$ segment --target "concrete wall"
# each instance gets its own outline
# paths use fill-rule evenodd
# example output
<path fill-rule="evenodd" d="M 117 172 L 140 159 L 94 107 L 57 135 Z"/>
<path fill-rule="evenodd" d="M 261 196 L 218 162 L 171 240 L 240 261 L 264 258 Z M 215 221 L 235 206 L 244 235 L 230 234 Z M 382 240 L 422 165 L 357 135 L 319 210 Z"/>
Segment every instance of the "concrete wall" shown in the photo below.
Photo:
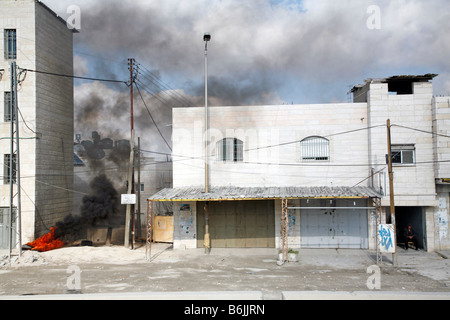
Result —
<path fill-rule="evenodd" d="M 388 93 L 388 83 L 369 83 L 362 89 L 363 95 L 359 99 L 368 103 L 230 107 L 210 107 L 210 182 L 212 186 L 237 186 L 246 187 L 265 186 L 352 186 L 360 183 L 365 186 L 371 186 L 385 194 L 382 200 L 383 213 L 390 204 L 386 162 L 387 148 L 386 120 L 391 119 L 391 141 L 394 146 L 415 145 L 415 164 L 394 164 L 394 179 L 395 205 L 399 207 L 423 207 L 426 238 L 424 242 L 429 251 L 448 246 L 448 233 L 443 225 L 438 225 L 436 221 L 439 210 L 439 198 L 449 198 L 447 191 L 436 192 L 436 178 L 450 178 L 450 165 L 434 161 L 449 160 L 449 138 L 436 139 L 430 134 L 433 130 L 448 135 L 450 116 L 448 97 L 433 99 L 432 83 L 426 82 L 412 83 L 413 94 L 399 95 Z M 174 174 L 174 187 L 204 185 L 204 108 L 181 108 L 173 110 Z M 301 159 L 299 141 L 311 136 L 322 136 L 330 140 L 330 160 L 306 162 Z M 217 159 L 217 142 L 224 138 L 238 138 L 244 142 L 244 162 L 225 163 Z M 372 214 L 368 212 L 369 247 L 374 248 L 375 220 Z M 278 229 L 281 205 L 276 204 L 276 225 Z M 289 238 L 291 245 L 296 246 L 299 239 Z M 383 222 L 390 222 L 389 215 L 383 217 Z M 372 178 L 368 178 L 372 172 L 380 172 Z"/>
<path fill-rule="evenodd" d="M 42 138 L 37 141 L 36 154 L 36 170 L 37 180 L 36 205 L 41 217 L 36 222 L 36 231 L 38 235 L 47 232 L 49 227 L 68 214 L 72 213 L 73 193 L 69 190 L 73 190 L 73 142 L 74 130 L 73 79 L 38 74 L 36 84 L 36 108 L 37 112 L 36 121 L 37 131 L 42 132 Z M 38 70 L 49 70 L 54 73 L 73 75 L 73 32 L 49 11 L 41 5 L 36 5 L 36 66 Z"/>
<path fill-rule="evenodd" d="M 391 130 L 391 140 L 393 145 L 415 145 L 416 151 L 416 164 L 410 165 L 394 165 L 394 190 L 396 206 L 436 206 L 433 155 L 433 136 L 430 134 L 394 126 Z M 391 120 L 391 124 L 404 126 L 428 132 L 432 132 L 432 121 L 431 104 L 433 92 L 431 83 L 414 83 L 414 95 L 388 95 L 388 84 L 371 84 L 368 95 L 369 103 L 369 121 L 371 126 L 386 125 L 387 118 Z M 387 136 L 386 127 L 380 127 L 372 130 L 369 142 L 371 164 L 377 171 L 386 166 L 385 156 L 387 153 Z M 389 206 L 389 190 L 386 190 L 386 197 L 382 200 L 382 205 Z"/>
<path fill-rule="evenodd" d="M 10 137 L 10 122 L 4 122 L 4 92 L 11 92 L 11 83 L 10 60 L 4 61 L 4 29 L 17 29 L 17 65 L 22 68 L 36 69 L 35 48 L 36 39 L 35 34 L 35 1 L 2 1 L 0 13 L 0 69 L 5 69 L 0 84 L 0 137 Z M 36 95 L 35 83 L 36 79 L 34 74 L 28 73 L 18 95 L 18 104 L 25 121 L 19 116 L 19 130 L 21 138 L 27 138 L 20 141 L 21 154 L 22 196 L 22 234 L 24 242 L 34 238 L 35 210 L 34 204 L 36 191 L 34 178 L 36 174 L 36 161 L 35 157 L 36 141 L 36 134 L 30 130 L 36 131 L 36 111 L 35 107 Z M 0 181 L 0 207 L 9 207 L 9 184 L 4 184 L 3 177 Z M 0 140 L 0 175 L 4 174 L 3 160 L 5 154 L 10 154 L 10 140 Z"/>
<path fill-rule="evenodd" d="M 29 241 L 45 232 L 58 220 L 72 211 L 72 194 L 65 189 L 73 189 L 73 79 L 34 74 L 29 72 L 21 86 L 18 101 L 23 118 L 19 118 L 21 141 L 22 222 L 23 242 Z M 52 12 L 33 0 L 25 0 L 13 1 L 5 0 L 1 2 L 0 21 L 0 69 L 6 70 L 0 83 L 0 121 L 3 121 L 3 97 L 5 91 L 10 91 L 10 61 L 4 61 L 3 41 L 3 28 L 17 29 L 17 63 L 19 67 L 65 74 L 73 74 L 73 33 Z M 2 186 L 3 180 L 0 184 L 0 206 L 9 206 L 9 186 Z M 0 141 L 1 166 L 3 164 L 3 155 L 10 153 L 8 140 Z M 10 136 L 8 124 L 0 125 L 0 137 Z"/>
<path fill-rule="evenodd" d="M 211 185 L 251 187 L 260 186 L 294 186 L 299 185 L 310 186 L 353 185 L 368 177 L 367 146 L 367 131 L 363 130 L 356 133 L 331 136 L 335 133 L 367 128 L 367 104 L 355 104 L 287 105 L 239 107 L 214 107 L 210 109 L 211 141 L 210 145 Z M 203 108 L 180 108 L 173 111 L 174 130 L 173 134 L 174 152 L 174 187 L 204 185 L 204 177 Z M 299 141 L 311 136 L 322 136 L 330 139 L 330 161 L 301 161 Z M 244 142 L 244 162 L 225 163 L 217 159 L 217 142 L 224 138 L 238 138 Z"/>
<path fill-rule="evenodd" d="M 430 230 L 430 233 L 434 235 L 434 245 L 438 249 L 450 248 L 449 220 L 450 216 L 450 163 L 442 161 L 450 161 L 450 138 L 445 137 L 450 135 L 450 97 L 435 97 L 433 100 L 433 132 L 440 134 L 445 136 L 435 136 L 434 145 L 435 160 L 438 162 L 435 165 L 435 171 L 437 187 L 437 198 L 439 202 L 438 206 L 430 209 L 427 216 L 434 226 L 434 230 Z"/>

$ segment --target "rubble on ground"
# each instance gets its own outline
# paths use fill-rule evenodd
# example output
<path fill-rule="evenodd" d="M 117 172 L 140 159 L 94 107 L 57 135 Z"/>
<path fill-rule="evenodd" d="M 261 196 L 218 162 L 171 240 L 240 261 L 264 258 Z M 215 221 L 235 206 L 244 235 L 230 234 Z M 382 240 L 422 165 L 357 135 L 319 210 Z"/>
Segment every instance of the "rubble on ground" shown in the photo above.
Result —
<path fill-rule="evenodd" d="M 20 258 L 16 255 L 9 258 L 9 255 L 0 256 L 0 268 L 17 267 L 21 266 L 22 267 L 31 266 L 46 265 L 47 263 L 46 261 L 39 252 L 31 251 L 25 251 Z"/>

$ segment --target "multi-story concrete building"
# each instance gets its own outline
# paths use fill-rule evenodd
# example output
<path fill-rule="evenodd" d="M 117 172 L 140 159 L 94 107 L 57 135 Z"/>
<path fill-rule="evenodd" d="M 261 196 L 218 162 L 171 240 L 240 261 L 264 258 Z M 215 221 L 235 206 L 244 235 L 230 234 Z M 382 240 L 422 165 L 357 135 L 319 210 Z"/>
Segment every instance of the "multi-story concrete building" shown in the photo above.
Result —
<path fill-rule="evenodd" d="M 354 102 L 337 104 L 210 107 L 209 179 L 210 189 L 206 194 L 204 108 L 178 108 L 173 110 L 173 148 L 174 188 L 161 191 L 149 200 L 174 202 L 174 248 L 194 248 L 203 246 L 206 222 L 208 225 L 212 247 L 280 247 L 282 199 L 289 199 L 288 223 L 288 239 L 290 247 L 356 248 L 374 249 L 376 245 L 376 218 L 372 200 L 381 199 L 382 223 L 391 223 L 387 156 L 388 152 L 387 119 L 392 123 L 391 136 L 397 233 L 400 242 L 403 228 L 412 223 L 417 234 L 420 248 L 431 251 L 437 248 L 448 248 L 450 244 L 448 230 L 449 182 L 450 173 L 449 134 L 450 109 L 448 97 L 434 98 L 431 80 L 437 75 L 425 75 L 371 79 L 353 88 Z"/>
<path fill-rule="evenodd" d="M 73 31 L 68 28 L 65 22 L 41 2 L 34 0 L 2 0 L 0 4 L 0 67 L 1 71 L 0 84 L 0 168 L 4 178 L 0 180 L 0 234 L 0 247 L 8 246 L 8 237 L 3 236 L 8 233 L 9 199 L 10 183 L 7 160 L 10 154 L 10 117 L 9 102 L 11 95 L 11 62 L 16 61 L 20 76 L 18 95 L 20 145 L 22 204 L 22 242 L 33 240 L 49 230 L 57 220 L 72 212 L 72 194 L 69 190 L 73 190 L 73 79 L 29 71 L 24 73 L 23 69 L 67 75 L 73 75 Z"/>

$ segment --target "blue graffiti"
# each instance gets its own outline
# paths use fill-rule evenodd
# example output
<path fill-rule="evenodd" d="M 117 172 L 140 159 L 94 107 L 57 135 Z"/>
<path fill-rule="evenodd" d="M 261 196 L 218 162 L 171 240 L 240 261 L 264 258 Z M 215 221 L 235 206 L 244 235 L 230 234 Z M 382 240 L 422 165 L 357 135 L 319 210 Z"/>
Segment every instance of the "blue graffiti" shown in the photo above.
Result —
<path fill-rule="evenodd" d="M 381 247 L 384 247 L 388 251 L 390 247 L 394 248 L 393 243 L 391 232 L 388 228 L 384 228 L 383 226 L 380 226 L 379 234 L 380 236 L 380 241 Z"/>

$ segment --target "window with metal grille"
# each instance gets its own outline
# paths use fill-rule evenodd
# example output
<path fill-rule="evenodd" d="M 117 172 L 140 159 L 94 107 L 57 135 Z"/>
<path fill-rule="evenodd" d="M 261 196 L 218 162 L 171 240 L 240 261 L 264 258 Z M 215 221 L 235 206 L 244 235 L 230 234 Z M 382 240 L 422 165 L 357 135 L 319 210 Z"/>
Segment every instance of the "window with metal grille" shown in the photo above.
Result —
<path fill-rule="evenodd" d="M 10 170 L 10 161 L 11 157 L 10 154 L 5 154 L 4 157 L 4 184 L 10 184 L 11 179 Z M 16 155 L 13 155 L 12 179 L 13 183 L 16 183 Z"/>
<path fill-rule="evenodd" d="M 415 164 L 415 145 L 392 145 L 391 149 L 392 157 L 392 163 L 395 164 Z"/>
<path fill-rule="evenodd" d="M 243 143 L 241 140 L 234 138 L 225 138 L 217 143 L 217 160 L 225 162 L 243 162 Z"/>
<path fill-rule="evenodd" d="M 330 159 L 329 148 L 329 140 L 321 137 L 313 136 L 315 137 L 309 137 L 305 139 L 300 142 L 301 154 L 301 159 L 304 161 L 327 161 Z"/>
<path fill-rule="evenodd" d="M 14 29 L 5 29 L 4 32 L 4 58 L 7 59 L 16 59 L 17 57 L 17 47 L 16 34 L 16 30 Z"/>
<path fill-rule="evenodd" d="M 11 92 L 4 92 L 4 122 L 10 122 L 11 120 L 11 99 L 13 99 L 13 94 L 12 96 Z M 15 118 L 14 119 L 15 121 Z"/>

